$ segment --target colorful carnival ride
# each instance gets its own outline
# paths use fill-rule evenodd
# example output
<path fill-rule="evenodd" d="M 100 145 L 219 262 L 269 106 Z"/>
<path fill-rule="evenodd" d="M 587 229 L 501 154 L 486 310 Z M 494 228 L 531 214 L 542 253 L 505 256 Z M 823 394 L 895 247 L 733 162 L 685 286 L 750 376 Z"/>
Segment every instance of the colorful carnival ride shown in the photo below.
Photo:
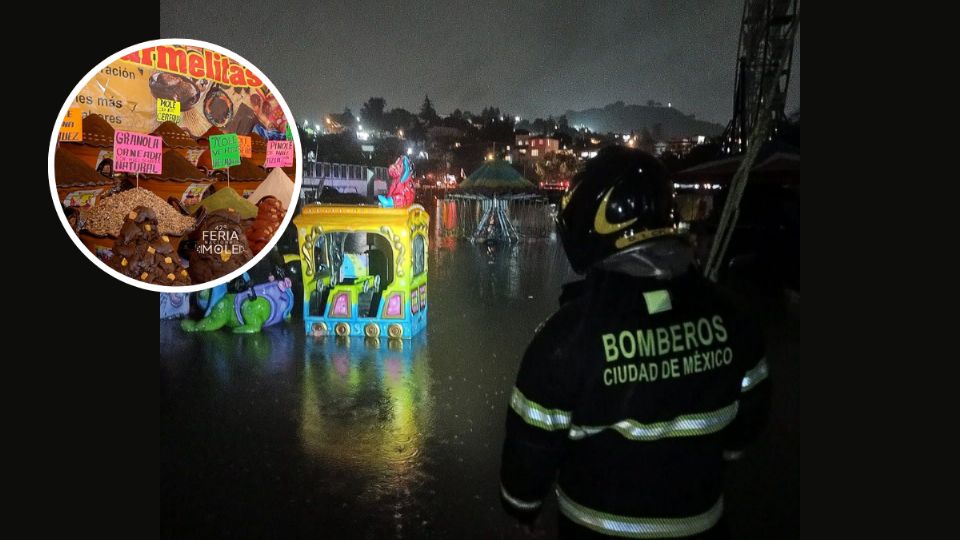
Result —
<path fill-rule="evenodd" d="M 187 319 L 181 320 L 181 328 L 187 332 L 202 332 L 219 330 L 224 327 L 231 328 L 233 333 L 258 333 L 262 328 L 275 325 L 290 320 L 294 301 L 292 283 L 289 278 L 275 279 L 272 275 L 267 282 L 253 285 L 249 283 L 249 276 L 245 273 L 241 281 L 248 282 L 242 291 L 229 294 L 227 285 L 220 285 L 199 293 L 198 304 L 205 309 L 203 318 L 198 321 Z"/>
<path fill-rule="evenodd" d="M 306 333 L 315 335 L 357 336 L 399 338 L 410 338 L 425 328 L 427 319 L 427 257 L 429 216 L 421 205 L 389 208 L 324 204 L 304 205 L 302 213 L 293 220 L 297 228 L 302 274 L 304 301 L 303 314 Z"/>

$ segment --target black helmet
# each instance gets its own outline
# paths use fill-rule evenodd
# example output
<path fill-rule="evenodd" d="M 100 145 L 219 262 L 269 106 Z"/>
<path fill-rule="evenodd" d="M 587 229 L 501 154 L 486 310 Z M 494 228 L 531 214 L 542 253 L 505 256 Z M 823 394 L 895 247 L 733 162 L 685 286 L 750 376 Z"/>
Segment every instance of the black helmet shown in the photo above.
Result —
<path fill-rule="evenodd" d="M 557 217 L 558 232 L 571 265 L 576 272 L 583 273 L 594 264 L 614 253 L 628 248 L 649 239 L 675 233 L 672 222 L 673 192 L 665 167 L 658 159 L 643 151 L 619 146 L 610 146 L 601 150 L 598 155 L 587 162 L 585 168 L 573 178 L 563 198 Z"/>

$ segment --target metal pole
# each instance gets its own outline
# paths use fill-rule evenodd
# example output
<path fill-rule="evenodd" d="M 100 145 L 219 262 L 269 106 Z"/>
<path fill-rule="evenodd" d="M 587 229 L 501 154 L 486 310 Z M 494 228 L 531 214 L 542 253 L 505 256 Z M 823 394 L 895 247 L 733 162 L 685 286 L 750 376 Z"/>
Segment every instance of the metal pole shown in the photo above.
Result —
<path fill-rule="evenodd" d="M 778 87 L 777 78 L 771 78 L 764 93 L 763 111 L 750 136 L 747 149 L 736 172 L 731 181 L 727 197 L 704 272 L 710 280 L 717 281 L 718 273 L 731 237 L 732 237 L 739 214 L 739 205 L 751 170 L 761 147 L 768 134 L 771 123 L 770 112 L 773 106 L 773 99 Z M 786 41 L 790 46 L 784 48 L 789 54 L 782 54 L 778 64 L 778 74 L 785 68 L 791 55 L 793 41 L 800 23 L 799 9 L 794 24 Z"/>

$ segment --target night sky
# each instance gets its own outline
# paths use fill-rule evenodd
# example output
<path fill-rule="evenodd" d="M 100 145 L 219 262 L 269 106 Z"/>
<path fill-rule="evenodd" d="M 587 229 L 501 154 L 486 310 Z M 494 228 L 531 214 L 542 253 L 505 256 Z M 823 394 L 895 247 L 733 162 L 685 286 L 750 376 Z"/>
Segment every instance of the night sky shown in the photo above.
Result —
<path fill-rule="evenodd" d="M 605 105 L 620 100 L 628 104 L 645 104 L 648 99 L 663 102 L 702 119 L 724 124 L 730 119 L 742 0 L 666 2 L 588 2 L 482 1 L 392 2 L 256 1 L 241 9 L 221 7 L 208 0 L 160 1 L 161 36 L 201 39 L 232 49 L 262 70 L 280 90 L 297 119 L 314 121 L 348 106 L 357 114 L 362 103 L 371 96 L 385 97 L 388 109 L 399 106 L 416 112 L 427 93 L 439 113 L 447 114 L 458 108 L 476 113 L 488 105 L 499 106 L 503 112 L 528 118 Z M 800 107 L 800 46 L 797 36 L 786 112 Z"/>

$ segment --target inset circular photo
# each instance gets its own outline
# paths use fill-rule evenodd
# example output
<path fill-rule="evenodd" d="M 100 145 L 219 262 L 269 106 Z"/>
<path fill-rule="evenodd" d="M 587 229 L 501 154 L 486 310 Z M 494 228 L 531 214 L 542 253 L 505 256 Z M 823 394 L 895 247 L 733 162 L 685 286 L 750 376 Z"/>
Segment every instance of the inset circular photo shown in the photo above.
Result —
<path fill-rule="evenodd" d="M 51 137 L 48 170 L 52 195 L 67 233 L 91 261 L 120 280 L 147 290 L 188 293 L 224 283 L 240 276 L 267 254 L 292 219 L 302 180 L 301 149 L 292 114 L 279 92 L 264 74 L 236 53 L 206 42 L 184 39 L 161 39 L 126 48 L 95 66 L 67 98 Z"/>

